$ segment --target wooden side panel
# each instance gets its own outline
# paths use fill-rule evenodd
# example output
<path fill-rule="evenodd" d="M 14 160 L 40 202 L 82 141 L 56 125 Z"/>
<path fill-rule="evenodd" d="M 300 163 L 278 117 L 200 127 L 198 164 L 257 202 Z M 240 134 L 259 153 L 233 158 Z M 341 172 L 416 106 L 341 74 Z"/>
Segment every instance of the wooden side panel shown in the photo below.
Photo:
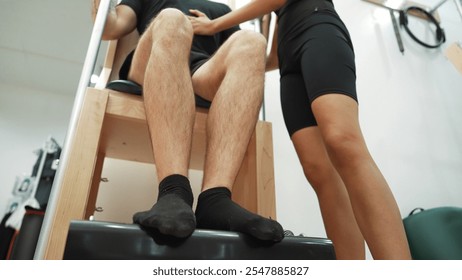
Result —
<path fill-rule="evenodd" d="M 95 89 L 89 88 L 86 93 L 83 104 L 81 115 L 76 128 L 75 137 L 69 150 L 69 163 L 64 173 L 63 181 L 60 190 L 59 197 L 52 222 L 51 230 L 45 254 L 45 259 L 62 259 L 67 235 L 70 221 L 74 219 L 84 219 L 91 183 L 95 167 L 102 124 L 108 96 L 102 92 Z"/>
<path fill-rule="evenodd" d="M 85 213 L 84 219 L 88 219 L 93 215 L 95 211 L 97 198 L 100 184 L 101 180 L 101 176 L 104 164 L 105 155 L 102 153 L 98 153 L 94 171 L 91 183 L 91 187 L 89 195 Z"/>
<path fill-rule="evenodd" d="M 270 217 L 276 220 L 275 195 L 274 164 L 273 157 L 272 128 L 271 123 L 260 121 L 257 124 L 256 129 L 250 141 L 244 160 L 233 188 L 233 200 L 250 211 L 257 213 L 265 217 Z"/>

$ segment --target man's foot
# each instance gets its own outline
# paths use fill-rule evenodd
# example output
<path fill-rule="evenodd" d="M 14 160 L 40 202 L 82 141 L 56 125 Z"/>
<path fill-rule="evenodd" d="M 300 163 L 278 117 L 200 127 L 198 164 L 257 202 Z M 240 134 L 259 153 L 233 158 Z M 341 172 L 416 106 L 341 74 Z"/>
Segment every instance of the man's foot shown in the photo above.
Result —
<path fill-rule="evenodd" d="M 276 221 L 262 217 L 243 208 L 231 200 L 231 193 L 226 187 L 217 187 L 205 191 L 200 194 L 195 214 L 198 228 L 235 231 L 248 234 L 260 240 L 278 242 L 282 240 L 284 236 L 284 231 L 281 225 Z"/>
<path fill-rule="evenodd" d="M 133 217 L 133 222 L 142 226 L 145 228 L 157 229 L 160 233 L 180 238 L 184 238 L 190 236 L 195 229 L 196 223 L 194 212 L 192 210 L 193 194 L 187 178 L 180 175 L 172 175 L 165 178 L 159 185 L 159 191 L 158 200 L 154 206 L 149 210 L 136 213 Z"/>

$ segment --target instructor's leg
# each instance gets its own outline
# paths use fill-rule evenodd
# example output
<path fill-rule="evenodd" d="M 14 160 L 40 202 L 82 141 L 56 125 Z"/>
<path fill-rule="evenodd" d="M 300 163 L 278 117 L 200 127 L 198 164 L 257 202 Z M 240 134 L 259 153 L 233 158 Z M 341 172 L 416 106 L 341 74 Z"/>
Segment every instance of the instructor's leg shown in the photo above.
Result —
<path fill-rule="evenodd" d="M 356 100 L 356 81 L 354 54 L 347 35 L 334 25 L 328 24 L 320 24 L 310 29 L 311 39 L 305 46 L 305 51 L 301 58 L 302 71 L 308 94 L 310 92 L 311 108 L 316 119 L 326 150 L 333 165 L 342 179 L 348 193 L 355 217 L 362 234 L 368 245 L 373 257 L 377 259 L 410 259 L 410 253 L 399 209 L 392 193 L 386 181 L 369 152 L 360 128 L 358 112 L 358 104 Z M 318 94 L 325 94 L 318 97 Z"/>
<path fill-rule="evenodd" d="M 317 196 L 326 232 L 329 239 L 331 239 L 334 245 L 337 259 L 365 259 L 365 245 L 364 240 L 355 218 L 347 191 L 343 182 L 339 175 L 333 166 L 326 151 L 321 135 L 317 126 L 312 126 L 300 130 L 293 134 L 291 138 L 307 179 L 315 191 Z"/>
<path fill-rule="evenodd" d="M 358 113 L 358 106 L 355 100 L 342 94 L 328 94 L 318 98 L 311 104 L 328 152 L 331 159 L 346 186 L 357 222 L 374 258 L 379 259 L 410 259 L 409 249 L 399 210 L 393 195 L 385 179 L 369 153 L 359 126 Z"/>
<path fill-rule="evenodd" d="M 281 105 L 285 123 L 306 177 L 317 196 L 327 236 L 331 239 L 334 245 L 337 259 L 365 259 L 365 243 L 356 221 L 344 183 L 333 166 L 327 152 L 315 118 L 311 109 L 310 102 L 302 75 L 293 69 L 290 74 L 283 75 L 280 80 L 281 90 Z"/>

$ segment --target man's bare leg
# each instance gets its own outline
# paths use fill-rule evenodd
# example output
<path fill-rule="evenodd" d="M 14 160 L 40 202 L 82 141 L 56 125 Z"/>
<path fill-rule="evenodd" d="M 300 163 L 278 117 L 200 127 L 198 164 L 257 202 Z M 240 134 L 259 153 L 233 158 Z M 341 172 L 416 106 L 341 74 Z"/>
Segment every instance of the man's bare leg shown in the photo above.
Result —
<path fill-rule="evenodd" d="M 134 222 L 148 228 L 154 228 L 165 234 L 180 237 L 187 237 L 195 230 L 195 217 L 191 207 L 193 202 L 193 197 L 189 181 L 187 177 L 195 112 L 195 105 L 189 67 L 189 55 L 193 34 L 192 28 L 189 21 L 180 11 L 173 9 L 167 9 L 160 12 L 141 38 L 136 51 L 129 77 L 143 86 L 144 101 L 148 126 L 151 138 L 158 178 L 160 182 L 158 200 L 151 210 L 134 214 Z"/>
<path fill-rule="evenodd" d="M 283 229 L 277 222 L 252 213 L 241 207 L 231 200 L 231 190 L 245 154 L 251 136 L 254 130 L 262 100 L 264 87 L 265 55 L 266 42 L 264 37 L 254 32 L 246 31 L 240 31 L 232 35 L 212 58 L 196 71 L 193 77 L 194 91 L 205 98 L 213 101 L 208 115 L 207 132 L 207 148 L 202 192 L 198 199 L 196 214 L 198 227 L 213 229 L 237 231 L 247 233 L 259 239 L 277 241 L 283 239 Z"/>

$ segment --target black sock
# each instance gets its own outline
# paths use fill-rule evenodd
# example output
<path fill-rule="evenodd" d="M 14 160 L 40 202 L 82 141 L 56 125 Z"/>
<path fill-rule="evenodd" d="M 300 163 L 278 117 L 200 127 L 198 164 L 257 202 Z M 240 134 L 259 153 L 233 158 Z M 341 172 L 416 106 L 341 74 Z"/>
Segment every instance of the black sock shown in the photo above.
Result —
<path fill-rule="evenodd" d="M 157 229 L 160 233 L 177 237 L 182 238 L 186 237 L 192 234 L 195 228 L 195 216 L 192 210 L 193 199 L 193 195 L 190 184 L 189 179 L 184 176 L 175 174 L 167 177 L 162 180 L 159 185 L 159 190 L 158 199 L 155 205 L 150 210 L 136 213 L 133 217 L 133 222 L 141 225 L 147 228 L 152 228 Z"/>
<path fill-rule="evenodd" d="M 281 225 L 276 221 L 262 217 L 243 208 L 231 200 L 231 193 L 226 187 L 217 187 L 202 192 L 199 196 L 197 206 L 195 213 L 198 228 L 206 229 L 225 230 L 234 231 L 249 234 L 258 239 L 263 240 L 276 242 L 282 240 L 284 236 L 284 231 Z"/>

